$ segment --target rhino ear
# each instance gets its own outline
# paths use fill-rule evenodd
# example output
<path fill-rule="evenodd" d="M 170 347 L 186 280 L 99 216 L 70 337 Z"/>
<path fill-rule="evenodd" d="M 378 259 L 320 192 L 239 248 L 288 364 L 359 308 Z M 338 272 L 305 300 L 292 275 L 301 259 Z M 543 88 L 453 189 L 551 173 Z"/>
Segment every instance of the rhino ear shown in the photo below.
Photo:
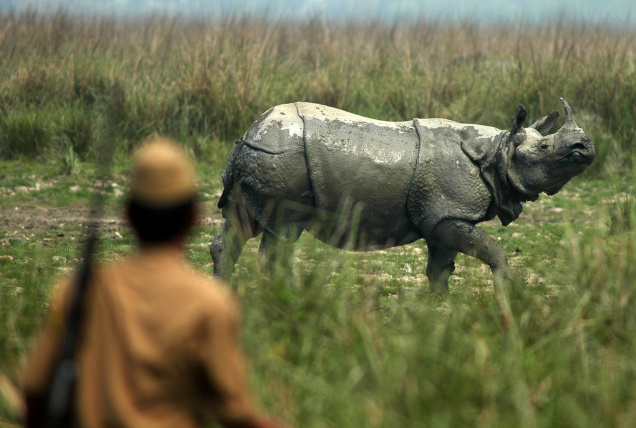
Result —
<path fill-rule="evenodd" d="M 525 120 L 527 115 L 527 111 L 525 107 L 521 104 L 520 103 L 517 107 L 515 117 L 512 128 L 511 127 L 510 137 L 514 136 L 522 126 L 522 125 Z"/>
<path fill-rule="evenodd" d="M 528 127 L 534 129 L 543 134 L 547 133 L 554 125 L 556 121 L 560 114 L 558 110 L 554 110 L 546 116 L 538 120 Z"/>

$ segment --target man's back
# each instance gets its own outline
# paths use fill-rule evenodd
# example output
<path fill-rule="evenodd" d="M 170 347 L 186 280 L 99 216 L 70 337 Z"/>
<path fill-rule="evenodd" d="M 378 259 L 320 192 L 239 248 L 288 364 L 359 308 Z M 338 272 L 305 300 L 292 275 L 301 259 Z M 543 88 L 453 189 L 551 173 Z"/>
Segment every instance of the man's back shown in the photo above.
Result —
<path fill-rule="evenodd" d="M 213 418 L 231 423 L 249 419 L 254 411 L 247 392 L 244 359 L 237 341 L 238 313 L 234 300 L 225 289 L 188 267 L 177 248 L 169 246 L 148 248 L 132 258 L 97 270 L 90 287 L 77 362 L 80 370 L 76 393 L 78 414 L 82 425 L 90 427 L 112 426 L 149 427 L 196 427 Z M 28 366 L 41 366 L 56 348 L 57 338 L 42 341 L 46 349 L 37 349 Z M 25 379 L 25 387 L 36 386 L 46 374 L 27 368 L 26 372 L 36 375 Z M 61 317 L 61 305 L 55 305 L 53 318 Z"/>

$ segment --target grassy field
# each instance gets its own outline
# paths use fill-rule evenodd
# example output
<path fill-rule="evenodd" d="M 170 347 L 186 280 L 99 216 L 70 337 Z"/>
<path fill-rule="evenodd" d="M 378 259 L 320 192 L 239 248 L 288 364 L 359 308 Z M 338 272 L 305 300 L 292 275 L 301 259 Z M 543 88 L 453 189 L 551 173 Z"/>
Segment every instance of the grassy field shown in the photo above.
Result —
<path fill-rule="evenodd" d="M 630 427 L 636 425 L 636 239 L 636 77 L 635 32 L 562 23 L 539 26 L 477 26 L 473 24 L 326 24 L 317 20 L 304 24 L 274 23 L 252 18 L 228 18 L 209 22 L 151 19 L 142 22 L 74 21 L 63 14 L 46 19 L 34 15 L 0 16 L 0 352 L 0 371 L 12 376 L 23 361 L 36 329 L 46 317 L 48 296 L 57 277 L 77 267 L 88 203 L 94 191 L 107 195 L 100 258 L 113 261 L 135 251 L 131 235 L 119 212 L 128 184 L 129 153 L 141 139 L 158 132 L 180 140 L 199 164 L 203 212 L 188 248 L 189 259 L 202 270 L 213 271 L 207 247 L 223 222 L 216 206 L 222 185 L 220 175 L 232 144 L 262 112 L 273 105 L 300 100 L 322 103 L 387 121 L 436 116 L 509 129 L 518 102 L 529 108 L 529 123 L 559 106 L 558 97 L 565 97 L 573 107 L 577 122 L 595 142 L 598 156 L 594 164 L 556 195 L 527 204 L 519 220 L 505 228 L 493 220 L 482 227 L 501 242 L 512 266 L 527 287 L 510 286 L 496 292 L 488 268 L 475 259 L 460 256 L 447 295 L 429 294 L 425 271 L 427 252 L 424 242 L 377 252 L 352 253 L 331 249 L 305 233 L 297 244 L 293 276 L 282 272 L 269 279 L 260 274 L 256 261 L 257 239 L 247 245 L 230 284 L 241 300 L 244 318 L 243 342 L 250 356 L 255 393 L 266 408 L 298 427 L 457 427 Z M 115 159 L 109 179 L 98 176 L 99 146 L 112 143 Z M 0 419 L 16 420 L 7 403 L 0 399 Z"/>

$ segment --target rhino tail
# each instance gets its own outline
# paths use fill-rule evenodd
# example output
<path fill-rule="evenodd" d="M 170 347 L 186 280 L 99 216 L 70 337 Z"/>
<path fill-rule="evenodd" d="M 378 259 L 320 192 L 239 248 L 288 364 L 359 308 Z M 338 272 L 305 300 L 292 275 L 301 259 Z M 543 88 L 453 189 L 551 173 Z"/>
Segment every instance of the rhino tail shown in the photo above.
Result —
<path fill-rule="evenodd" d="M 241 138 L 237 140 L 228 160 L 225 172 L 223 173 L 222 177 L 224 188 L 221 196 L 218 203 L 218 208 L 220 209 L 224 207 L 228 201 L 229 195 L 234 185 L 234 169 L 236 160 L 244 144 L 244 140 Z"/>

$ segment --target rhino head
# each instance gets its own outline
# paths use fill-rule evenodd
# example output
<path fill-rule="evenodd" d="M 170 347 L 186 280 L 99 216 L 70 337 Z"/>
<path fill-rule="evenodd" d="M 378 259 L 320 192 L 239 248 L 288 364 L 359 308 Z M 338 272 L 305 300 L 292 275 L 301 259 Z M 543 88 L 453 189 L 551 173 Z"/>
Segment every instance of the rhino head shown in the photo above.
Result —
<path fill-rule="evenodd" d="M 528 200 L 535 200 L 541 192 L 551 195 L 555 194 L 573 177 L 582 173 L 585 169 L 595 159 L 595 149 L 591 140 L 576 123 L 571 109 L 566 100 L 560 98 L 565 114 L 565 123 L 556 133 L 549 135 L 544 135 L 551 129 L 559 115 L 559 111 L 554 111 L 526 128 L 522 128 L 522 124 L 525 119 L 526 111 L 522 105 L 518 106 L 514 123 L 506 142 L 507 156 L 507 178 L 511 186 Z"/>

